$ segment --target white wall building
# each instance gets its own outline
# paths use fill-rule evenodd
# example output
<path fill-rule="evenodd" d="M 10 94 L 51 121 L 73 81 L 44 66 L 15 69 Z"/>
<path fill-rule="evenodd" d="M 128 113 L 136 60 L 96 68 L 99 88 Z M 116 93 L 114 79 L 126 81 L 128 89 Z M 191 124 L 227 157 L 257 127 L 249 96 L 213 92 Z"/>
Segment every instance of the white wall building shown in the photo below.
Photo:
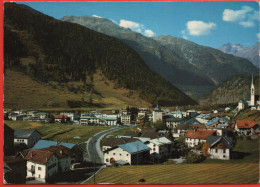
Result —
<path fill-rule="evenodd" d="M 41 134 L 41 133 L 34 129 L 17 129 L 16 131 L 15 129 L 14 136 L 14 143 L 25 143 L 29 149 L 30 148 L 33 147 L 38 141 L 39 140 L 40 140 L 42 135 Z"/>
<path fill-rule="evenodd" d="M 153 123 L 155 123 L 160 120 L 161 122 L 163 120 L 162 116 L 162 112 L 159 106 L 157 105 L 153 112 Z"/>
<path fill-rule="evenodd" d="M 171 141 L 165 137 L 159 137 L 161 138 L 157 138 L 149 140 L 149 144 L 148 142 L 146 145 L 151 148 L 150 153 L 151 154 L 155 156 L 153 157 L 160 158 L 164 156 L 170 156 L 173 150 L 173 145 L 174 145 L 172 141 Z"/>

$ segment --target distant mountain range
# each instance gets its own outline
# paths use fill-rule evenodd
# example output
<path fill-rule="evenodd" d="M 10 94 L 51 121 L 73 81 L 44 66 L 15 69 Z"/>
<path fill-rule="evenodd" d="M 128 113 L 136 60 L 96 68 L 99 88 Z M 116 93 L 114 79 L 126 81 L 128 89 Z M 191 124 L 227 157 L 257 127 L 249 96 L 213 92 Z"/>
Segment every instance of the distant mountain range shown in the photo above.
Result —
<path fill-rule="evenodd" d="M 246 101 L 250 100 L 250 95 L 251 77 L 238 76 L 234 76 L 225 81 L 219 85 L 217 89 L 206 95 L 202 98 L 200 100 L 200 104 L 203 105 L 226 104 L 231 103 L 237 103 L 241 99 L 248 100 Z M 255 94 L 259 96 L 259 76 L 255 76 L 254 78 Z"/>
<path fill-rule="evenodd" d="M 252 63 L 245 59 L 226 54 L 216 49 L 199 45 L 183 39 L 170 36 L 161 36 L 152 38 L 144 36 L 141 34 L 119 26 L 110 20 L 105 18 L 99 18 L 86 16 L 82 17 L 66 16 L 60 20 L 79 24 L 91 29 L 119 39 L 133 48 L 142 58 L 149 67 L 186 93 L 194 98 L 199 98 L 205 94 L 208 93 L 219 85 L 223 81 L 235 75 L 241 75 L 250 76 L 251 74 L 258 75 L 258 70 Z"/>
<path fill-rule="evenodd" d="M 8 69 L 13 70 L 8 72 L 18 71 L 23 73 L 40 83 L 49 84 L 54 82 L 53 90 L 56 87 L 61 87 L 69 92 L 80 93 L 77 99 L 67 98 L 69 104 L 80 106 L 85 104 L 84 95 L 89 94 L 100 98 L 104 97 L 105 93 L 99 93 L 95 88 L 95 81 L 96 73 L 99 72 L 104 83 L 106 79 L 115 86 L 113 88 L 126 89 L 130 92 L 126 95 L 129 97 L 134 94 L 138 97 L 153 105 L 158 104 L 162 106 L 183 105 L 192 105 L 197 103 L 162 77 L 150 69 L 139 55 L 128 45 L 119 40 L 104 34 L 89 29 L 77 24 L 57 20 L 49 16 L 43 14 L 27 6 L 13 3 L 5 3 L 4 6 L 4 60 L 5 74 Z M 34 95 L 38 93 L 39 99 L 46 93 L 39 93 L 34 91 Z M 5 85 L 7 89 L 12 89 L 12 86 Z M 134 34 L 135 37 L 143 37 L 138 34 Z M 115 98 L 113 99 L 108 96 L 110 100 L 116 102 Z M 15 92 L 6 90 L 9 94 Z M 8 99 L 4 101 L 8 104 Z M 157 41 L 152 40 L 155 44 Z M 22 97 L 29 97 L 25 95 Z M 22 85 L 27 83 L 21 83 Z"/>
<path fill-rule="evenodd" d="M 257 67 L 260 68 L 259 50 L 259 46 L 260 44 L 259 42 L 257 43 L 251 47 L 244 47 L 243 45 L 237 44 L 233 44 L 229 43 L 225 44 L 219 48 L 222 52 L 236 56 L 248 59 L 250 61 Z"/>

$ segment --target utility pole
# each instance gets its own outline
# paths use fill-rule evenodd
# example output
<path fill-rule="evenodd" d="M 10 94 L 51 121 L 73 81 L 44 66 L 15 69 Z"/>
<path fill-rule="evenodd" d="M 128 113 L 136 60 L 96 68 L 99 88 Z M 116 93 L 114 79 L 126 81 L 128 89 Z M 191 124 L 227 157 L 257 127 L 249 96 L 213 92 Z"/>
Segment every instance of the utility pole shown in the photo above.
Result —
<path fill-rule="evenodd" d="M 96 167 L 95 169 L 96 161 L 96 155 L 94 153 L 94 185 L 96 182 L 95 175 Z M 97 141 L 94 139 L 93 138 L 93 142 L 92 146 L 94 147 L 94 146 Z M 93 150 L 94 150 L 94 149 L 93 148 Z"/>

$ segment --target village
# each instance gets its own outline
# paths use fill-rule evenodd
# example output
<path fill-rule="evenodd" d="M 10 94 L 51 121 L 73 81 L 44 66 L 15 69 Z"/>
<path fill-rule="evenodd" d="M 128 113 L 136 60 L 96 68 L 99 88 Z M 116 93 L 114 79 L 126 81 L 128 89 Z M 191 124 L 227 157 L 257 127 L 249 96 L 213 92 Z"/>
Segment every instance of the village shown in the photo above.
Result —
<path fill-rule="evenodd" d="M 157 104 L 156 108 L 140 108 L 130 107 L 105 112 L 101 111 L 79 112 L 48 112 L 29 110 L 10 111 L 4 110 L 4 117 L 5 121 L 4 128 L 4 174 L 5 182 L 15 184 L 62 183 L 62 176 L 66 178 L 70 172 L 83 169 L 86 173 L 81 173 L 82 177 L 86 176 L 86 180 L 94 177 L 95 184 L 95 176 L 103 167 L 115 167 L 125 165 L 145 165 L 164 164 L 168 162 L 172 162 L 176 164 L 183 163 L 199 163 L 206 159 L 231 160 L 241 156 L 232 151 L 238 139 L 246 140 L 251 139 L 258 139 L 259 133 L 259 122 L 251 119 L 234 120 L 239 113 L 246 110 L 259 112 L 260 106 L 258 99 L 254 92 L 254 86 L 252 82 L 251 87 L 251 96 L 250 101 L 240 100 L 236 107 L 228 107 L 209 110 L 194 110 L 196 109 L 182 110 L 178 107 L 172 108 L 161 107 Z M 15 121 L 18 123 L 22 121 L 36 122 L 44 125 L 46 123 L 79 126 L 107 127 L 103 134 L 97 133 L 86 142 L 86 150 L 79 145 L 68 142 L 53 141 L 46 139 L 42 139 L 42 134 L 36 129 L 27 128 L 14 130 L 6 124 L 9 121 Z M 117 134 L 121 129 L 126 129 L 123 134 Z M 81 179 L 77 183 L 81 183 L 85 181 Z M 109 133 L 113 131 L 113 135 Z"/>

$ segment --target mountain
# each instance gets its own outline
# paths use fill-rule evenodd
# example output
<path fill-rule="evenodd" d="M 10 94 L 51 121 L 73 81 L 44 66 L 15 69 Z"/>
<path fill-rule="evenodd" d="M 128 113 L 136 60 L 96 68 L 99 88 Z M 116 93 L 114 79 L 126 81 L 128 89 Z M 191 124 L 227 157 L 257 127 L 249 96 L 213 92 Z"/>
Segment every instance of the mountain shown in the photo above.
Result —
<path fill-rule="evenodd" d="M 201 46 L 183 39 L 170 36 L 163 36 L 151 38 L 144 36 L 141 34 L 119 26 L 110 20 L 105 18 L 99 18 L 86 16 L 82 17 L 66 16 L 60 20 L 76 23 L 99 32 L 118 38 L 133 48 L 142 58 L 151 69 L 158 73 L 187 94 L 194 98 L 198 98 L 212 90 L 220 83 L 230 77 L 237 74 L 248 75 L 257 74 L 257 69 L 249 61 L 229 55 L 223 53 L 218 50 L 212 48 Z"/>
<path fill-rule="evenodd" d="M 4 63 L 5 73 L 12 72 L 20 72 L 36 81 L 40 84 L 51 85 L 54 89 L 58 87 L 73 93 L 78 93 L 78 98 L 67 98 L 67 103 L 72 106 L 78 106 L 87 105 L 93 102 L 91 98 L 87 104 L 84 100 L 84 96 L 87 95 L 103 98 L 106 93 L 100 93 L 96 88 L 95 76 L 101 76 L 104 83 L 107 79 L 107 84 L 103 85 L 113 84 L 114 91 L 118 89 L 128 90 L 127 97 L 135 96 L 149 103 L 154 104 L 158 103 L 162 106 L 173 105 L 184 105 L 195 104 L 197 103 L 148 67 L 139 55 L 130 47 L 117 39 L 111 37 L 97 32 L 76 24 L 60 21 L 36 11 L 31 8 L 24 5 L 18 5 L 14 3 L 5 3 L 4 6 Z M 34 94 L 44 95 L 36 90 Z M 5 86 L 10 89 L 14 88 L 7 86 L 5 81 Z M 5 103 L 10 102 L 5 99 Z"/>
<path fill-rule="evenodd" d="M 243 45 L 237 44 L 233 44 L 229 43 L 225 44 L 218 49 L 225 53 L 240 57 L 245 58 L 252 62 L 256 67 L 260 68 L 259 49 L 260 42 L 259 44 L 259 42 L 255 44 L 250 48 L 248 47 L 244 47 Z"/>
<path fill-rule="evenodd" d="M 200 104 L 203 105 L 224 104 L 233 103 L 237 103 L 241 99 L 248 100 L 246 101 L 250 100 L 250 95 L 251 77 L 239 76 L 233 76 L 219 85 L 218 88 L 213 91 L 202 98 L 200 100 Z M 259 95 L 259 76 L 255 76 L 254 79 L 255 91 L 256 95 Z"/>

